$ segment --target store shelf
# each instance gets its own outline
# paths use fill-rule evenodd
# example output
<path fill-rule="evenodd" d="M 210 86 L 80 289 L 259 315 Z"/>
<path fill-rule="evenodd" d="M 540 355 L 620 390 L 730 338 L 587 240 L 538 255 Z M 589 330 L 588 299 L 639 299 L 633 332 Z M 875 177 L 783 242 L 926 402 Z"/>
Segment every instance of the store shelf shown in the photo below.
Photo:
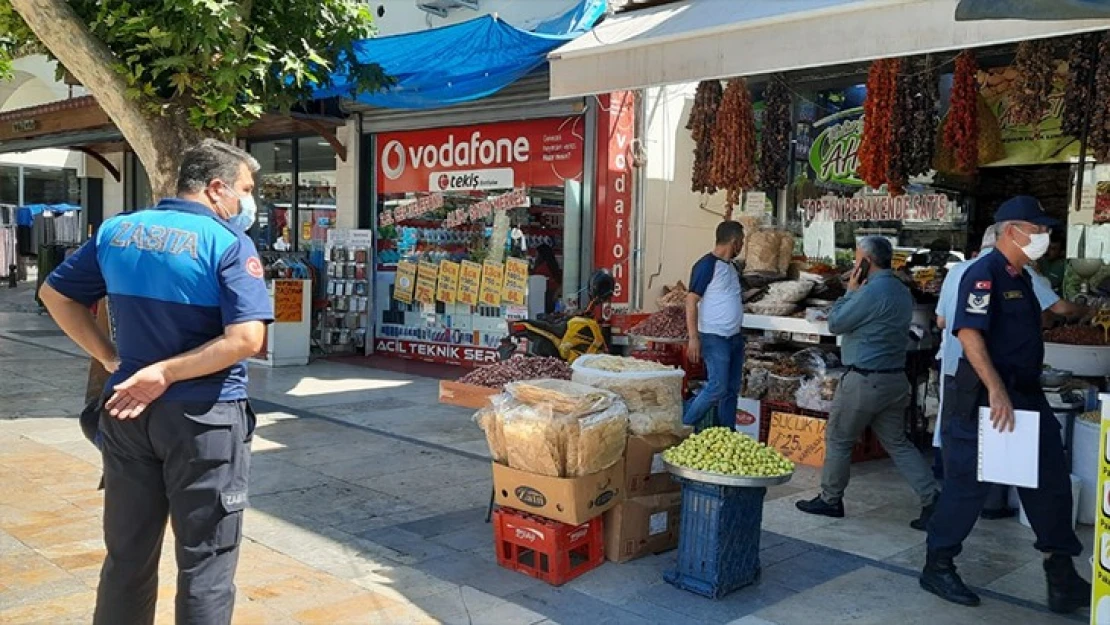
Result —
<path fill-rule="evenodd" d="M 792 333 L 797 334 L 816 335 L 829 337 L 834 335 L 829 331 L 827 322 L 810 322 L 803 318 L 784 317 L 749 314 L 745 313 L 743 320 L 743 328 L 753 330 L 760 330 Z"/>

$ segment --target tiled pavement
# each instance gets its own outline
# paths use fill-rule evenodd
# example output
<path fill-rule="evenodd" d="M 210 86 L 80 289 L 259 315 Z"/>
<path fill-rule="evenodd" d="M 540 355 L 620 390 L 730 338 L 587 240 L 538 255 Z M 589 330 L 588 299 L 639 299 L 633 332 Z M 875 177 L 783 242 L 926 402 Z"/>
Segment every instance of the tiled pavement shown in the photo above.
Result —
<path fill-rule="evenodd" d="M 960 561 L 968 581 L 985 590 L 985 605 L 973 611 L 950 606 L 917 589 L 915 574 L 923 558 L 923 536 L 904 525 L 914 514 L 914 497 L 886 461 L 858 466 L 847 496 L 848 517 L 842 521 L 808 517 L 793 510 L 793 501 L 814 491 L 817 475 L 801 470 L 791 484 L 771 490 L 765 510 L 761 582 L 718 601 L 705 600 L 662 583 L 662 571 L 673 564 L 673 553 L 620 565 L 608 564 L 558 589 L 498 567 L 494 562 L 490 527 L 483 521 L 489 490 L 489 471 L 482 437 L 465 412 L 437 405 L 434 381 L 324 362 L 305 368 L 252 371 L 252 390 L 261 415 L 255 441 L 251 501 L 238 577 L 237 623 L 627 623 L 737 623 L 743 625 L 877 624 L 1041 624 L 1083 622 L 1047 614 L 1040 606 L 1044 586 L 1029 530 L 1011 521 L 980 524 Z M 0 624 L 88 622 L 102 551 L 99 529 L 101 498 L 95 490 L 99 460 L 93 447 L 82 439 L 73 416 L 80 407 L 86 363 L 45 317 L 0 311 L 0 607 Z M 158 623 L 172 623 L 173 571 L 172 548 L 163 555 Z"/>

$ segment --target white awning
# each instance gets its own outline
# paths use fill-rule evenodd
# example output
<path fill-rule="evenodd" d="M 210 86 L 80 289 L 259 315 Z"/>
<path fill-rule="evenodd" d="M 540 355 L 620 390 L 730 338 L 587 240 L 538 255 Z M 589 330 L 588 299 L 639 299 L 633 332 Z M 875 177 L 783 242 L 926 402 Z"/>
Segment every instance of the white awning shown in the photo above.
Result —
<path fill-rule="evenodd" d="M 958 50 L 1110 28 L 1110 20 L 1034 21 L 1006 20 L 956 22 L 955 15 L 956 0 L 690 0 L 613 16 L 588 33 L 549 54 L 552 99 L 712 79 L 763 74 L 870 61 L 875 59 Z"/>

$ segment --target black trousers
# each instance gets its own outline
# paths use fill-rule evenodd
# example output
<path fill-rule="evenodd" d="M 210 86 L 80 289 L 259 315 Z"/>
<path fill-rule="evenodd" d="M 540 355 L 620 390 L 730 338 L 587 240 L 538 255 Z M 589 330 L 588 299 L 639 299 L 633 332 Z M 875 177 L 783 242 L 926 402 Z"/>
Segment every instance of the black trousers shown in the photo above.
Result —
<path fill-rule="evenodd" d="M 957 375 L 946 380 L 945 414 L 942 419 L 942 449 L 944 465 L 944 487 L 928 529 L 928 550 L 957 555 L 962 549 L 962 544 L 974 527 L 992 485 L 978 480 L 979 407 L 989 405 L 987 394 L 966 362 L 961 362 Z M 1047 553 L 1077 556 L 1082 552 L 1082 546 L 1073 529 L 1071 485 L 1058 423 L 1039 385 L 1026 384 L 1007 389 L 1014 409 L 1035 411 L 1040 414 L 1039 476 L 1037 489 L 1019 488 L 1019 496 L 1036 536 L 1035 549 Z M 1026 462 L 1021 458 L 1014 458 L 1013 462 Z"/>
<path fill-rule="evenodd" d="M 155 402 L 138 419 L 122 421 L 103 413 L 100 420 L 105 490 L 104 531 L 107 554 L 101 574 L 94 619 L 96 625 L 153 624 L 158 584 L 158 566 L 167 519 L 171 521 L 176 539 L 177 583 L 176 620 L 177 624 L 218 625 L 230 623 L 236 594 L 233 580 L 238 561 L 243 512 L 247 505 L 251 438 L 256 420 L 247 401 L 210 403 Z"/>

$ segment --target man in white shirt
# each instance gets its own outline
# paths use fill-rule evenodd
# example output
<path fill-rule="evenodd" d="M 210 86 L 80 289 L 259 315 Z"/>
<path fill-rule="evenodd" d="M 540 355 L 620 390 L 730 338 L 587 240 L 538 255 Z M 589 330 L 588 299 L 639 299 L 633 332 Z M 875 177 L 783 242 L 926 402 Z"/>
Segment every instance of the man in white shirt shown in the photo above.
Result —
<path fill-rule="evenodd" d="M 686 304 L 686 316 L 689 341 L 687 351 L 690 362 L 696 363 L 704 359 L 707 372 L 707 384 L 697 396 L 687 404 L 683 422 L 692 426 L 702 420 L 711 407 L 716 406 L 716 426 L 734 428 L 737 407 L 743 372 L 744 352 L 744 341 L 742 333 L 743 307 L 739 272 L 733 262 L 742 249 L 744 237 L 743 225 L 734 221 L 724 221 L 717 227 L 715 249 L 694 264 Z"/>

